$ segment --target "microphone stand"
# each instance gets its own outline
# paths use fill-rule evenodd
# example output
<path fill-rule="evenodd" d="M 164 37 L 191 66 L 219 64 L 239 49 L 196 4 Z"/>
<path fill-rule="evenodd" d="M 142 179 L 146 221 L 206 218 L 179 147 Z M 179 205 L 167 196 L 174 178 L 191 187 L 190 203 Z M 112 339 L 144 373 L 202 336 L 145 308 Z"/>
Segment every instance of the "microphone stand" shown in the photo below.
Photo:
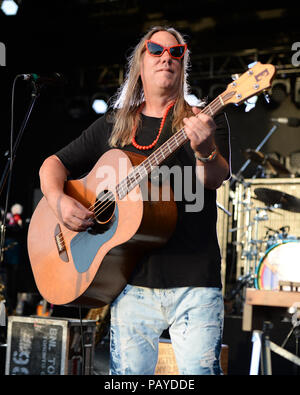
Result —
<path fill-rule="evenodd" d="M 1 225 L 0 234 L 0 265 L 4 262 L 4 248 L 6 228 L 5 224 L 8 207 L 8 203 L 10 192 L 11 187 L 12 169 L 13 164 L 16 157 L 16 152 L 18 148 L 20 143 L 32 111 L 37 100 L 40 94 L 40 86 L 33 81 L 33 90 L 31 96 L 31 100 L 17 136 L 14 144 L 3 173 L 1 178 L 0 185 L 0 198 L 5 185 L 8 180 L 8 184 L 6 194 L 6 202 L 3 215 L 3 221 Z"/>

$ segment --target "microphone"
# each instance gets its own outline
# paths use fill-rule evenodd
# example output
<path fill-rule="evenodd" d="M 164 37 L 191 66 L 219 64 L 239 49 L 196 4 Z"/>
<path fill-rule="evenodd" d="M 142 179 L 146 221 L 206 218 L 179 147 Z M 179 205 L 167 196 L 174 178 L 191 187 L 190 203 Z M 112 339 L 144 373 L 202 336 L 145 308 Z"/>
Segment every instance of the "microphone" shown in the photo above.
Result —
<path fill-rule="evenodd" d="M 27 81 L 31 81 L 40 86 L 44 85 L 48 85 L 59 86 L 64 84 L 65 83 L 64 79 L 62 75 L 58 73 L 49 73 L 41 75 L 34 73 L 30 73 L 32 74 L 22 74 L 23 79 Z"/>
<path fill-rule="evenodd" d="M 285 124 L 289 126 L 296 127 L 300 126 L 300 118 L 286 117 L 283 117 L 279 118 L 271 118 L 272 123 L 273 122 L 276 122 L 281 124 Z"/>

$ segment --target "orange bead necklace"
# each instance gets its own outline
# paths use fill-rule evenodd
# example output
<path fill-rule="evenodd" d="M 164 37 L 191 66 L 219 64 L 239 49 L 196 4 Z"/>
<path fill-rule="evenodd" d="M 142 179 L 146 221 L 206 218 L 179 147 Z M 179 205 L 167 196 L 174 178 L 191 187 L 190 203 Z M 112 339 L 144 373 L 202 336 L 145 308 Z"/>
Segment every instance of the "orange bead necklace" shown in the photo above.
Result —
<path fill-rule="evenodd" d="M 162 131 L 168 114 L 171 108 L 174 106 L 175 102 L 174 100 L 166 109 L 161 122 L 157 137 L 155 139 L 150 145 L 145 146 L 139 145 L 136 141 L 135 137 L 136 131 L 136 126 L 134 127 L 134 131 L 132 141 L 132 145 L 136 148 L 140 150 L 147 150 L 151 149 L 155 146 L 158 141 Z M 138 111 L 141 112 L 145 104 L 146 103 L 143 103 Z"/>

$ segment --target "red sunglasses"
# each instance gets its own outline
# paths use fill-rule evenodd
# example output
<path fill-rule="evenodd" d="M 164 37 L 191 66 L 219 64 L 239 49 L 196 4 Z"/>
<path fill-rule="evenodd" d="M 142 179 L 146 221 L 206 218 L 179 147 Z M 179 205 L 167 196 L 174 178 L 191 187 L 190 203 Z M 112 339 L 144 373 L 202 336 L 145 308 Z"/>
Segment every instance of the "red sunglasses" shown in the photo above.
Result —
<path fill-rule="evenodd" d="M 145 45 L 148 52 L 151 56 L 155 56 L 158 57 L 162 56 L 165 51 L 167 50 L 167 51 L 172 58 L 177 59 L 182 59 L 184 55 L 187 48 L 187 44 L 180 44 L 168 47 L 165 47 L 161 45 L 150 40 L 146 40 L 146 41 Z"/>

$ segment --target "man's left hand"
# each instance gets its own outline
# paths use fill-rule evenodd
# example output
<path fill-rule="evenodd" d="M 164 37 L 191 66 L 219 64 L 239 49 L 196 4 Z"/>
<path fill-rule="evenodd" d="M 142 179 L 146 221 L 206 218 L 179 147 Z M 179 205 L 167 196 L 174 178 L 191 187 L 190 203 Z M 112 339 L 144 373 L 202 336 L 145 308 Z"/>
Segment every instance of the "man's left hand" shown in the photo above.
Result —
<path fill-rule="evenodd" d="M 209 116 L 201 112 L 200 108 L 194 107 L 192 109 L 195 116 L 183 119 L 185 132 L 190 141 L 191 148 L 202 157 L 208 157 L 215 148 L 215 143 L 214 136 L 216 128 L 216 125 L 213 119 Z"/>

